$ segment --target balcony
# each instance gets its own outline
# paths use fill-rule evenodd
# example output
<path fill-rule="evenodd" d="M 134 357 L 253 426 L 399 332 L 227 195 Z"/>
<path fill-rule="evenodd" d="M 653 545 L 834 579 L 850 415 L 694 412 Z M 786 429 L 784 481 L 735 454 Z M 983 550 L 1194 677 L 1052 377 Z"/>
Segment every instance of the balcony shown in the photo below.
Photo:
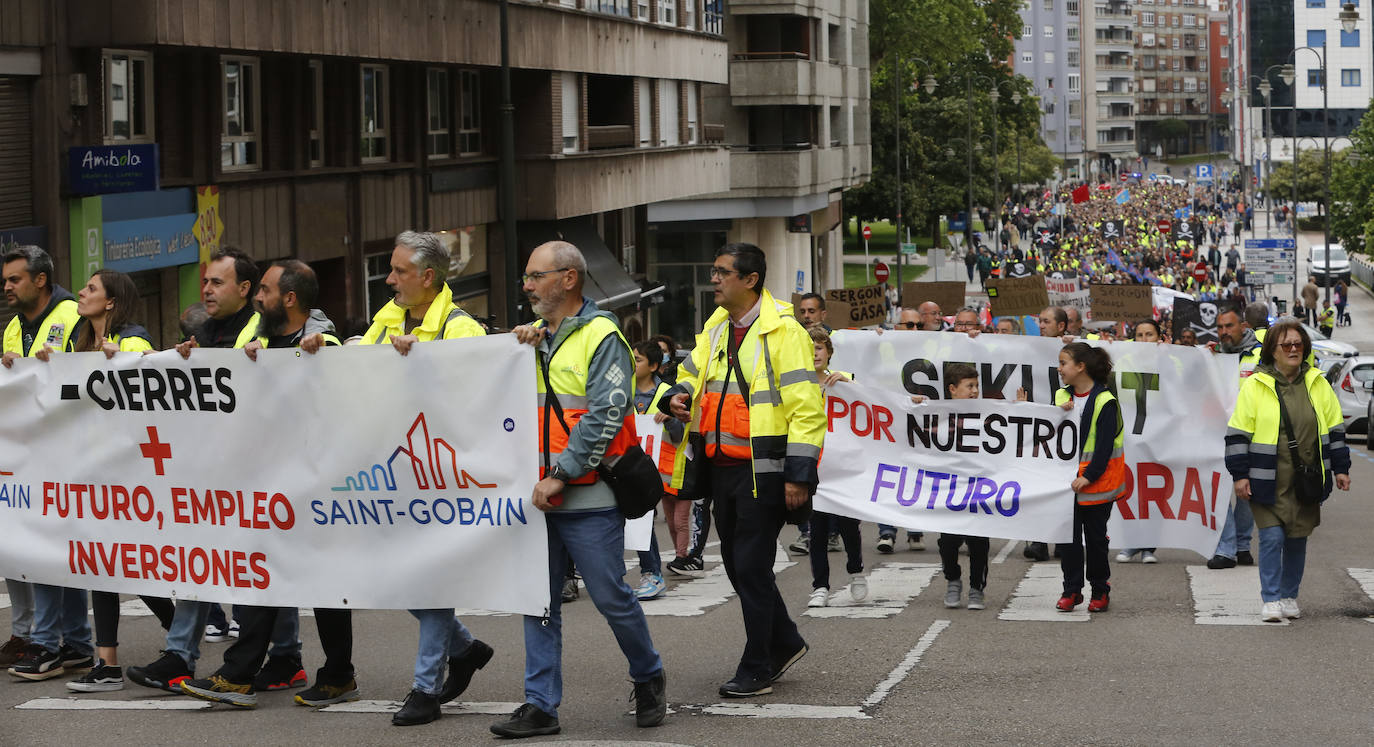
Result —
<path fill-rule="evenodd" d="M 730 92 L 732 105 L 741 106 L 772 104 L 821 105 L 825 97 L 841 97 L 844 93 L 842 66 L 800 57 L 785 57 L 775 56 L 794 53 L 754 53 L 738 53 L 730 64 Z"/>
<path fill-rule="evenodd" d="M 717 144 L 724 143 L 725 139 L 726 128 L 724 124 L 714 124 L 704 123 L 702 126 L 702 138 L 704 143 L 711 144 Z"/>
<path fill-rule="evenodd" d="M 749 192 L 753 196 L 796 196 L 820 193 L 856 185 L 863 182 L 871 170 L 869 148 L 860 144 L 845 147 L 792 149 L 765 149 L 761 146 L 753 146 L 746 150 L 737 147 L 730 153 L 731 193 Z"/>
<path fill-rule="evenodd" d="M 520 220 L 551 220 L 614 210 L 639 205 L 723 192 L 730 188 L 730 156 L 725 148 L 707 145 L 683 145 L 663 148 L 641 148 L 524 158 L 517 161 L 517 179 L 522 188 L 517 196 L 517 213 Z"/>
<path fill-rule="evenodd" d="M 632 125 L 606 125 L 604 126 L 591 126 L 587 127 L 588 135 L 588 150 L 594 150 L 621 148 L 629 148 L 637 146 Z"/>

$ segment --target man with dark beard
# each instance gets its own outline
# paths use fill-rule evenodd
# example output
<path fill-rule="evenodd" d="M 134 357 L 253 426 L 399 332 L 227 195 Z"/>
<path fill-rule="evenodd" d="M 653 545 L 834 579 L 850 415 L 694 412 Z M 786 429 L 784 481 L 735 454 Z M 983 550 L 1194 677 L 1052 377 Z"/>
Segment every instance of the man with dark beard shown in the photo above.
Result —
<path fill-rule="evenodd" d="M 340 345 L 334 325 L 321 310 L 313 308 L 318 296 L 318 283 L 314 271 L 301 260 L 290 259 L 275 262 L 262 277 L 255 300 L 261 318 L 257 339 L 245 345 L 245 352 L 256 361 L 256 351 L 263 348 L 299 347 L 313 354 L 323 345 Z"/>

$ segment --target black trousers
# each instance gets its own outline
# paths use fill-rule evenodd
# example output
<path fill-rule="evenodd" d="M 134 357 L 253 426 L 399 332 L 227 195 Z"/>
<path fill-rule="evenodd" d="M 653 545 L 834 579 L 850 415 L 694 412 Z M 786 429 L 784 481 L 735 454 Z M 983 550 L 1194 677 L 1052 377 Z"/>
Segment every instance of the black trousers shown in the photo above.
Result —
<path fill-rule="evenodd" d="M 988 573 L 990 542 L 989 538 L 943 533 L 938 538 L 938 545 L 945 579 L 953 582 L 961 579 L 961 570 L 958 554 L 961 545 L 967 544 L 970 564 L 969 581 L 969 588 L 980 590 L 985 589 Z"/>
<path fill-rule="evenodd" d="M 715 519 L 723 562 L 732 585 L 739 596 L 746 633 L 746 644 L 735 675 L 767 680 L 774 671 L 773 656 L 790 654 L 804 643 L 777 587 L 773 567 L 778 538 L 787 514 L 785 500 L 779 489 L 775 496 L 763 493 L 754 498 L 752 466 L 746 465 L 725 467 L 710 465 L 712 498 L 715 504 Z"/>
<path fill-rule="evenodd" d="M 1074 535 L 1072 543 L 1056 545 L 1061 553 L 1061 567 L 1063 575 L 1063 589 L 1065 593 L 1080 593 L 1084 586 L 1084 569 L 1086 563 L 1086 579 L 1094 593 L 1109 591 L 1110 566 L 1108 560 L 1108 547 L 1107 524 L 1115 502 L 1093 505 L 1074 504 Z"/>
<path fill-rule="evenodd" d="M 236 607 L 236 614 L 240 625 L 239 638 L 225 651 L 223 664 L 217 672 L 230 682 L 241 684 L 251 683 L 262 666 L 271 644 L 271 637 L 278 616 L 284 608 L 249 606 Z M 352 645 L 351 610 L 316 608 L 315 613 L 316 623 L 326 661 L 316 674 L 316 683 L 340 686 L 355 678 L 351 661 Z"/>
<path fill-rule="evenodd" d="M 94 591 L 91 595 L 91 603 L 93 615 L 94 642 L 97 647 L 118 647 L 118 632 L 120 616 L 120 601 L 118 593 Z M 164 630 L 169 629 L 174 614 L 174 603 L 165 598 L 141 596 L 141 598 L 158 619 L 160 624 Z"/>
<path fill-rule="evenodd" d="M 813 511 L 810 521 L 812 541 L 810 545 L 809 558 L 813 580 L 812 588 L 829 588 L 828 538 L 832 532 L 838 532 L 844 544 L 846 555 L 846 571 L 850 574 L 861 573 L 864 568 L 862 554 L 859 520 L 853 518 Z"/>

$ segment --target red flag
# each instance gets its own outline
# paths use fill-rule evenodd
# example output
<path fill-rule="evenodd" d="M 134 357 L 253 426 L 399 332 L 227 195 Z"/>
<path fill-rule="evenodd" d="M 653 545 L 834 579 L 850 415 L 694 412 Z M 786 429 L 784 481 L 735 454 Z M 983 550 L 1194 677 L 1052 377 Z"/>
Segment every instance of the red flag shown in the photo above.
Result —
<path fill-rule="evenodd" d="M 1075 188 L 1072 192 L 1072 199 L 1075 204 L 1088 201 L 1090 198 L 1090 191 L 1088 186 L 1085 184 Z"/>

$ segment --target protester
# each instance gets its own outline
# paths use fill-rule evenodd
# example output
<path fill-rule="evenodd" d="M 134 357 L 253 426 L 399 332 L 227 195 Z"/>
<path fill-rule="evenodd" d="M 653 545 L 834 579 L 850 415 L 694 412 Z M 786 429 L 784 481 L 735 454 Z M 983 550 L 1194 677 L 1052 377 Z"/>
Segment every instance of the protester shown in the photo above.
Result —
<path fill-rule="evenodd" d="M 1262 622 L 1277 622 L 1302 616 L 1297 601 L 1306 558 L 1307 540 L 1321 520 L 1320 506 L 1330 495 L 1333 485 L 1344 491 L 1350 490 L 1350 459 L 1339 402 L 1321 371 L 1305 362 L 1311 350 L 1311 341 L 1302 325 L 1291 319 L 1278 322 L 1268 330 L 1255 373 L 1243 382 L 1226 435 L 1226 466 L 1234 480 L 1237 499 L 1249 502 L 1258 529 Z"/>
<path fill-rule="evenodd" d="M 1043 337 L 1057 337 L 1062 338 L 1068 335 L 1069 317 L 1065 309 L 1057 306 L 1050 306 L 1041 311 L 1038 318 L 1039 334 Z M 1036 561 L 1047 561 L 1052 556 L 1048 543 L 1042 542 L 1028 541 L 1023 550 L 1023 557 Z M 1056 545 L 1054 552 L 1054 557 L 1061 558 L 1060 548 Z"/>
<path fill-rule="evenodd" d="M 851 600 L 861 602 L 867 598 L 868 586 L 864 572 L 859 521 L 853 518 L 813 510 L 810 525 L 823 536 L 828 536 L 833 529 L 842 539 L 846 555 L 846 571 L 851 578 L 847 585 Z M 813 345 L 813 363 L 822 394 L 822 403 L 829 388 L 839 382 L 853 380 L 848 373 L 830 370 L 829 363 L 834 351 L 830 336 L 816 325 L 808 328 Z M 807 606 L 812 608 L 828 606 L 830 596 L 828 548 L 818 544 L 808 547 L 812 577 L 812 590 Z"/>
<path fill-rule="evenodd" d="M 1309 276 L 1306 283 L 1302 287 L 1300 292 L 1302 303 L 1306 316 L 1304 317 L 1309 326 L 1316 326 L 1316 321 L 1317 307 L 1320 291 L 1315 281 L 1315 276 Z"/>
<path fill-rule="evenodd" d="M 950 328 L 944 321 L 937 303 L 928 301 L 920 304 L 917 308 L 904 307 L 899 310 L 899 319 L 896 329 L 905 330 L 941 331 Z M 891 554 L 895 552 L 897 527 L 890 525 L 879 523 L 876 550 L 883 554 Z M 908 549 L 913 552 L 926 550 L 922 532 L 908 529 L 906 535 Z"/>
<path fill-rule="evenodd" d="M 684 430 L 682 423 L 658 411 L 658 401 L 672 388 L 669 384 L 657 380 L 656 375 L 661 366 L 659 355 L 662 349 L 651 341 L 634 346 L 633 350 L 635 369 L 634 407 L 637 414 L 653 414 L 656 423 L 663 424 L 656 435 L 660 441 L 659 470 L 666 483 L 662 503 L 677 559 L 685 559 L 689 552 L 689 528 L 691 501 L 678 501 L 676 490 L 670 487 L 675 446 L 681 442 Z M 654 599 L 662 595 L 666 590 L 656 532 L 651 534 L 650 550 L 639 552 L 641 579 L 634 592 L 640 601 Z"/>
<path fill-rule="evenodd" d="M 967 546 L 969 557 L 969 589 L 967 597 L 967 605 L 970 610 L 985 610 L 985 591 L 988 575 L 988 563 L 990 544 L 989 538 L 947 533 L 942 533 L 937 542 L 946 581 L 945 607 L 952 609 L 960 606 L 963 589 L 959 559 L 960 546 Z M 975 367 L 962 363 L 953 363 L 946 366 L 944 379 L 947 394 L 950 399 L 977 399 L 979 394 L 978 375 Z"/>
<path fill-rule="evenodd" d="M 793 316 L 790 304 L 775 300 L 763 286 L 767 269 L 763 251 L 753 244 L 733 243 L 718 249 L 711 273 L 718 307 L 707 322 L 667 405 L 671 414 L 690 424 L 688 439 L 694 457 L 689 477 L 686 448 L 678 451 L 673 485 L 687 492 L 708 485 L 716 508 L 721 554 L 743 614 L 747 642 L 733 677 L 718 689 L 723 697 L 745 697 L 770 693 L 776 680 L 809 650 L 788 613 L 772 572 L 773 559 L 779 533 L 787 518 L 803 519 L 818 480 L 816 469 L 827 421 L 815 377 L 811 338 Z M 727 407 L 733 416 L 724 420 L 715 415 Z"/>
<path fill-rule="evenodd" d="M 631 352 L 614 318 L 582 294 L 587 262 L 573 244 L 558 241 L 541 244 L 529 255 L 522 287 L 540 321 L 513 329 L 520 342 L 535 346 L 538 374 L 541 476 L 530 499 L 545 515 L 548 539 L 550 605 L 546 617 L 525 616 L 525 702 L 506 720 L 490 726 L 496 736 L 516 738 L 560 733 L 558 709 L 562 699 L 563 622 L 560 596 L 566 555 L 576 564 L 596 607 L 609 624 L 629 665 L 639 727 L 656 727 L 667 717 L 666 682 L 663 664 L 651 640 L 647 622 L 632 589 L 624 582 L 624 520 L 610 487 L 597 475 L 596 464 L 611 466 L 633 442 L 634 430 L 621 427 L 628 413 L 615 403 L 632 402 L 634 374 Z M 695 367 L 683 365 L 690 381 Z"/>
<path fill-rule="evenodd" d="M 1111 358 L 1105 350 L 1082 342 L 1066 344 L 1059 355 L 1059 374 L 1064 386 L 1055 393 L 1055 403 L 1074 413 L 1079 423 L 1079 469 L 1071 487 L 1074 494 L 1073 542 L 1059 546 L 1064 581 L 1063 592 L 1056 606 L 1061 611 L 1071 611 L 1083 601 L 1084 567 L 1086 562 L 1087 580 L 1092 589 L 1088 612 L 1100 612 L 1108 610 L 1110 589 L 1109 578 L 1107 524 L 1115 501 L 1122 496 L 1124 489 L 1123 421 L 1119 405 L 1111 390 L 1113 378 Z"/>

